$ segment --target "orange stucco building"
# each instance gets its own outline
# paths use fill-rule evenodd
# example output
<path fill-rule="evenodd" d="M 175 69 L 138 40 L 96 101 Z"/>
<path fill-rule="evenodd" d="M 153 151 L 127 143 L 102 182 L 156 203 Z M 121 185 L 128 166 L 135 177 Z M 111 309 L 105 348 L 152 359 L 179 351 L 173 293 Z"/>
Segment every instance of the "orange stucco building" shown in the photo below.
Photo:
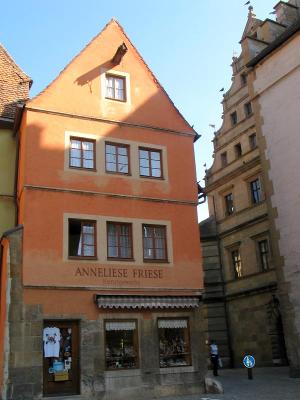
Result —
<path fill-rule="evenodd" d="M 26 104 L 20 125 L 20 154 L 18 192 L 19 224 L 23 229 L 15 233 L 13 253 L 22 240 L 22 257 L 16 257 L 11 266 L 11 276 L 16 285 L 12 287 L 9 322 L 10 338 L 9 359 L 4 392 L 7 398 L 20 391 L 37 399 L 43 396 L 80 395 L 85 398 L 115 399 L 122 394 L 123 398 L 202 392 L 205 360 L 201 337 L 204 328 L 200 303 L 203 284 L 196 209 L 197 190 L 193 144 L 195 133 L 176 108 L 117 22 L 113 19 L 45 90 Z M 19 312 L 21 319 L 14 318 Z"/>

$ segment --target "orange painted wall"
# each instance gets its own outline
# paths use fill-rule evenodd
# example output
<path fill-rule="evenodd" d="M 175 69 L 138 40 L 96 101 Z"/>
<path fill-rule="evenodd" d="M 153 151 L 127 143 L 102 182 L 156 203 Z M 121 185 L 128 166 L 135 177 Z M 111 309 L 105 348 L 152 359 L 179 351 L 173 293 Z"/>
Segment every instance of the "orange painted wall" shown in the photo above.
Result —
<path fill-rule="evenodd" d="M 174 293 L 180 289 L 193 293 L 203 288 L 201 256 L 196 210 L 197 192 L 192 129 L 178 112 L 139 56 L 117 23 L 113 22 L 86 47 L 45 91 L 27 104 L 21 127 L 21 140 L 18 195 L 20 208 L 19 223 L 24 225 L 23 258 L 23 284 L 34 286 L 73 286 L 118 287 L 118 279 L 113 285 L 94 277 L 75 276 L 77 266 L 103 266 L 97 261 L 63 261 L 63 214 L 68 213 L 119 217 L 170 221 L 172 227 L 173 255 L 173 266 L 161 266 L 157 263 L 149 263 L 149 268 L 162 270 L 162 279 L 143 278 L 126 286 L 133 289 L 148 288 L 148 293 L 156 288 Z M 142 179 L 116 175 L 79 172 L 65 167 L 65 131 L 96 135 L 97 144 L 104 140 L 115 139 L 135 142 L 140 145 L 149 144 L 162 146 L 166 149 L 167 157 L 168 180 Z M 101 100 L 100 67 L 110 68 L 130 74 L 131 104 Z M 155 202 L 70 193 L 68 189 L 167 199 L 169 203 Z M 37 290 L 26 290 L 25 303 L 42 302 L 49 312 L 56 312 L 56 306 Z M 102 118 L 134 123 L 158 126 L 161 130 L 146 129 L 99 121 L 94 118 Z M 124 41 L 129 49 L 119 65 L 114 67 L 110 62 L 117 48 Z M 91 301 L 91 292 L 87 294 L 76 294 L 72 300 L 78 310 Z M 58 188 L 57 192 L 27 189 L 26 185 Z M 63 112 L 65 116 L 39 112 L 33 109 L 39 109 Z M 162 131 L 168 129 L 186 133 L 182 135 Z M 91 116 L 95 119 L 80 119 L 77 114 Z M 59 295 L 69 297 L 71 292 L 61 291 Z M 131 273 L 134 268 L 146 266 L 125 266 Z M 117 262 L 114 267 L 122 268 L 122 262 Z M 171 201 L 182 201 L 190 204 L 178 204 Z M 122 294 L 122 284 L 118 290 Z"/>
<path fill-rule="evenodd" d="M 170 221 L 172 225 L 172 236 L 174 253 L 174 266 L 162 266 L 158 263 L 152 262 L 145 266 L 132 263 L 127 269 L 131 270 L 137 268 L 161 269 L 163 273 L 163 279 L 139 279 L 138 287 L 151 287 L 155 286 L 163 288 L 189 288 L 197 289 L 202 284 L 198 228 L 194 207 L 190 206 L 173 205 L 147 202 L 143 201 L 81 196 L 75 194 L 32 191 L 27 191 L 24 195 L 25 212 L 24 227 L 24 241 L 23 245 L 24 251 L 23 261 L 24 265 L 23 277 L 25 285 L 74 285 L 83 286 L 87 285 L 102 286 L 104 279 L 75 277 L 76 270 L 80 266 L 101 266 L 98 261 L 69 260 L 63 263 L 63 213 L 82 213 L 94 215 L 105 215 L 123 218 L 145 218 Z M 125 268 L 121 261 L 114 264 L 108 264 L 112 267 Z M 105 249 L 98 249 L 99 253 Z M 135 280 L 130 278 L 125 281 Z"/>

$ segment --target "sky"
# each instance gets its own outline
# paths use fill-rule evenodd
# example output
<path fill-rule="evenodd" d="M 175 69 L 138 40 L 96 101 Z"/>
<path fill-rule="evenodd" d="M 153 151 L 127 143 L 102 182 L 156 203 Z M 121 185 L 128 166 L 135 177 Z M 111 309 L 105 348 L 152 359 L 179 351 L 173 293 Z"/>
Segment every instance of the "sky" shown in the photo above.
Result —
<path fill-rule="evenodd" d="M 197 178 L 203 186 L 204 164 L 209 168 L 212 163 L 212 147 L 213 129 L 209 125 L 215 125 L 217 130 L 221 125 L 222 108 L 221 104 L 222 96 L 221 88 L 229 89 L 232 75 L 230 64 L 234 54 L 238 55 L 240 51 L 239 41 L 247 20 L 248 7 L 243 0 L 106 0 L 16 0 L 1 4 L 0 41 L 23 70 L 34 81 L 30 94 L 31 98 L 45 88 L 60 72 L 65 66 L 92 38 L 98 34 L 112 17 L 117 19 L 152 71 L 186 119 L 202 137 L 195 143 L 195 153 L 197 169 Z M 251 0 L 257 19 L 274 18 L 270 14 L 277 0 Z M 207 205 L 198 206 L 198 214 L 199 222 L 208 216 Z"/>

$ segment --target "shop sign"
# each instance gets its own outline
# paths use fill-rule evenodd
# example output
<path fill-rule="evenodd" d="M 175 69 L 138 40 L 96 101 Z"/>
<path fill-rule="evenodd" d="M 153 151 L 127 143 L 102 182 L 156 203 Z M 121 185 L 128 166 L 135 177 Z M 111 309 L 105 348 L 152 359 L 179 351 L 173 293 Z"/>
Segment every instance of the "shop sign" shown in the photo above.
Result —
<path fill-rule="evenodd" d="M 88 266 L 83 267 L 77 267 L 75 270 L 75 277 L 83 277 L 102 278 L 106 278 L 113 279 L 111 278 L 124 279 L 131 279 L 135 280 L 140 279 L 154 279 L 158 280 L 163 278 L 163 270 L 154 268 L 149 269 L 143 268 L 136 268 L 130 269 L 124 268 L 104 267 Z"/>

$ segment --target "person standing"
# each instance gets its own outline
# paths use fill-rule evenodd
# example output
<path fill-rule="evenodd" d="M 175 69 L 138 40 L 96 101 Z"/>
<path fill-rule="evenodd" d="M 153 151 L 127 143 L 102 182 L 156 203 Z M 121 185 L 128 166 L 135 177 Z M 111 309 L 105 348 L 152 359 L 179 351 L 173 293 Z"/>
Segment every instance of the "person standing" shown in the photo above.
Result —
<path fill-rule="evenodd" d="M 214 376 L 218 376 L 218 368 L 219 358 L 218 347 L 215 341 L 213 340 L 212 339 L 210 346 L 210 357 L 213 369 L 213 372 Z"/>

